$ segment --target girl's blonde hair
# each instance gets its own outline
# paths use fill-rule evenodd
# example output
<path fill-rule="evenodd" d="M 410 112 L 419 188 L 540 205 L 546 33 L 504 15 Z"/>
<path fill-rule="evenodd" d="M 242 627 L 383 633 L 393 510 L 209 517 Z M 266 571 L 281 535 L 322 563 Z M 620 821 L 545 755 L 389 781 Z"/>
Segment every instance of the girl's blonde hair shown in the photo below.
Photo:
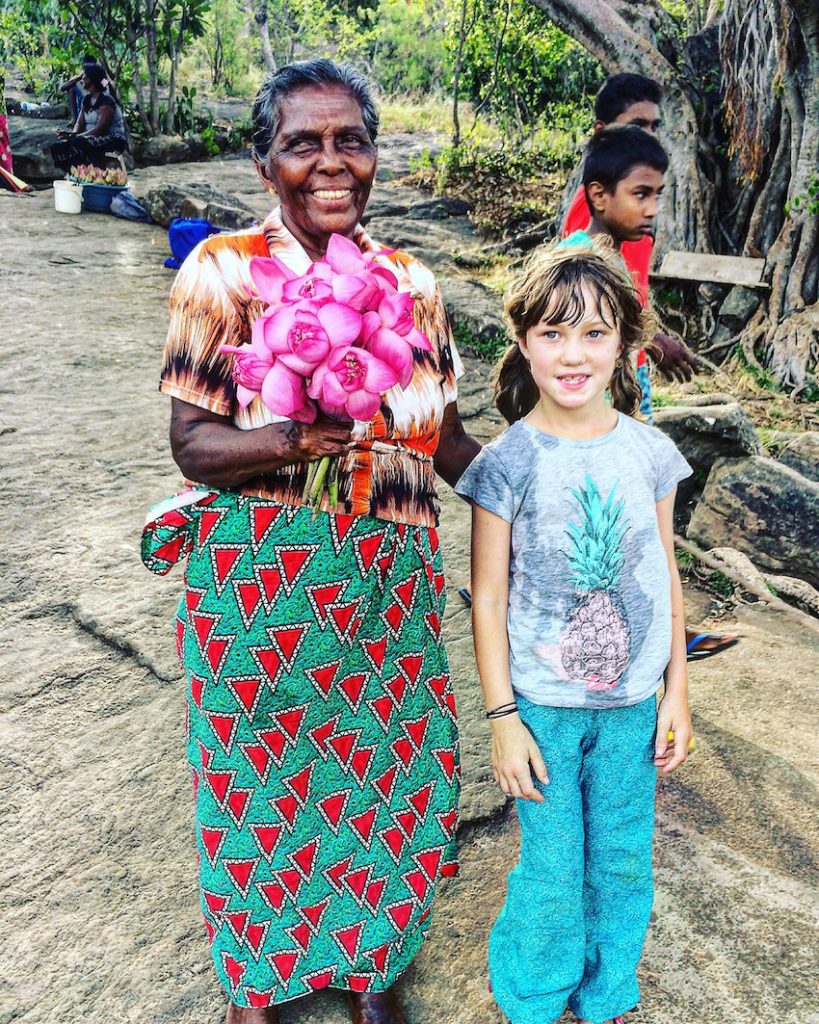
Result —
<path fill-rule="evenodd" d="M 605 322 L 619 327 L 621 348 L 609 388 L 613 407 L 632 416 L 639 403 L 641 392 L 630 356 L 638 347 L 648 347 L 656 329 L 656 320 L 642 305 L 622 258 L 606 236 L 598 236 L 590 246 L 556 245 L 536 251 L 504 295 L 504 316 L 512 342 L 498 362 L 494 394 L 495 405 L 510 424 L 533 410 L 540 397 L 528 363 L 519 345 L 528 331 L 544 319 L 553 324 L 578 324 L 584 316 L 585 304 L 582 292 L 584 284 L 596 299 L 599 314 Z"/>

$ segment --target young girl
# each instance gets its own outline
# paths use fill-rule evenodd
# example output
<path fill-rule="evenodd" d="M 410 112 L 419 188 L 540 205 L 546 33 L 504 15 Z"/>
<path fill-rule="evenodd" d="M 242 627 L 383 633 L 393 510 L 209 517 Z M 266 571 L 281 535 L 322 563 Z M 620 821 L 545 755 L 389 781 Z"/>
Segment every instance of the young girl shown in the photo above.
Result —
<path fill-rule="evenodd" d="M 472 575 L 475 651 L 491 727 L 493 773 L 503 792 L 516 797 L 521 829 L 520 861 L 510 875 L 506 901 L 490 935 L 489 958 L 493 995 L 512 1024 L 551 1024 L 567 1006 L 586 1024 L 616 1024 L 639 1000 L 636 972 L 654 898 L 651 866 L 656 768 L 668 774 L 685 760 L 690 737 L 682 592 L 674 557 L 672 517 L 676 484 L 692 472 L 671 441 L 657 430 L 630 418 L 641 396 L 629 356 L 653 332 L 617 253 L 592 240 L 537 253 L 507 294 L 504 309 L 514 342 L 501 361 L 494 400 L 511 426 L 475 459 L 455 488 L 473 504 Z M 655 694 L 664 679 L 664 695 L 657 709 Z"/>

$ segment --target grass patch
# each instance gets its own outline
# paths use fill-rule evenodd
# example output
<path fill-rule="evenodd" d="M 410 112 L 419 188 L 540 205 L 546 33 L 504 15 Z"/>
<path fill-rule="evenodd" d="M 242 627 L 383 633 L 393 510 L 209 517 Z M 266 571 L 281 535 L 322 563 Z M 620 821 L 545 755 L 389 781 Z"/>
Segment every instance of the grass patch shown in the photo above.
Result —
<path fill-rule="evenodd" d="M 675 558 L 677 566 L 681 574 L 689 574 L 697 564 L 697 559 L 689 552 L 683 549 L 675 548 Z"/>
<path fill-rule="evenodd" d="M 433 194 L 463 198 L 472 205 L 471 220 L 480 233 L 489 239 L 512 235 L 553 217 L 565 185 L 567 168 L 573 163 L 577 153 L 573 132 L 556 129 L 536 134 L 529 142 L 514 149 L 504 148 L 495 128 L 484 124 L 483 131 L 472 134 L 458 146 L 445 146 L 434 160 L 422 159 L 415 162 L 412 172 L 403 183 Z"/>
<path fill-rule="evenodd" d="M 452 104 L 450 100 L 434 95 L 419 97 L 407 95 L 394 95 L 383 99 L 379 105 L 380 123 L 380 134 L 402 133 L 449 136 L 452 131 Z"/>
<path fill-rule="evenodd" d="M 508 344 L 508 340 L 503 333 L 492 335 L 475 335 L 469 325 L 462 321 L 454 321 L 452 325 L 454 339 L 459 350 L 469 349 L 484 362 L 494 364 L 504 352 Z"/>

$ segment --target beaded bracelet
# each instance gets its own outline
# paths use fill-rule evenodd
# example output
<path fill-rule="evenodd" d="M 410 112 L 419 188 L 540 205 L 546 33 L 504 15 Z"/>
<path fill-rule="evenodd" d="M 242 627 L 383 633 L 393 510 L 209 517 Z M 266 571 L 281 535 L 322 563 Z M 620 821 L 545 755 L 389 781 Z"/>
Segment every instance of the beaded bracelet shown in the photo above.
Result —
<path fill-rule="evenodd" d="M 486 712 L 486 718 L 491 720 L 517 713 L 518 709 L 516 702 L 513 701 L 506 704 L 501 705 Z"/>

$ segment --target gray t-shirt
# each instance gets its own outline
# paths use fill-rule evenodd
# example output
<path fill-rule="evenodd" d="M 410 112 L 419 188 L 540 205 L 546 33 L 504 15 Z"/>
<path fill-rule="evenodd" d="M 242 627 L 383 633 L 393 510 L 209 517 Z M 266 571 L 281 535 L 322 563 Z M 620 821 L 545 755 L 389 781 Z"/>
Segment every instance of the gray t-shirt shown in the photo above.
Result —
<path fill-rule="evenodd" d="M 521 419 L 483 449 L 458 481 L 455 491 L 512 524 L 508 624 L 512 681 L 515 692 L 537 704 L 599 708 L 636 704 L 658 689 L 670 655 L 671 631 L 670 581 L 666 556 L 659 533 L 655 504 L 692 471 L 671 440 L 658 430 L 620 413 L 615 427 L 603 437 L 575 442 L 545 434 Z"/>

